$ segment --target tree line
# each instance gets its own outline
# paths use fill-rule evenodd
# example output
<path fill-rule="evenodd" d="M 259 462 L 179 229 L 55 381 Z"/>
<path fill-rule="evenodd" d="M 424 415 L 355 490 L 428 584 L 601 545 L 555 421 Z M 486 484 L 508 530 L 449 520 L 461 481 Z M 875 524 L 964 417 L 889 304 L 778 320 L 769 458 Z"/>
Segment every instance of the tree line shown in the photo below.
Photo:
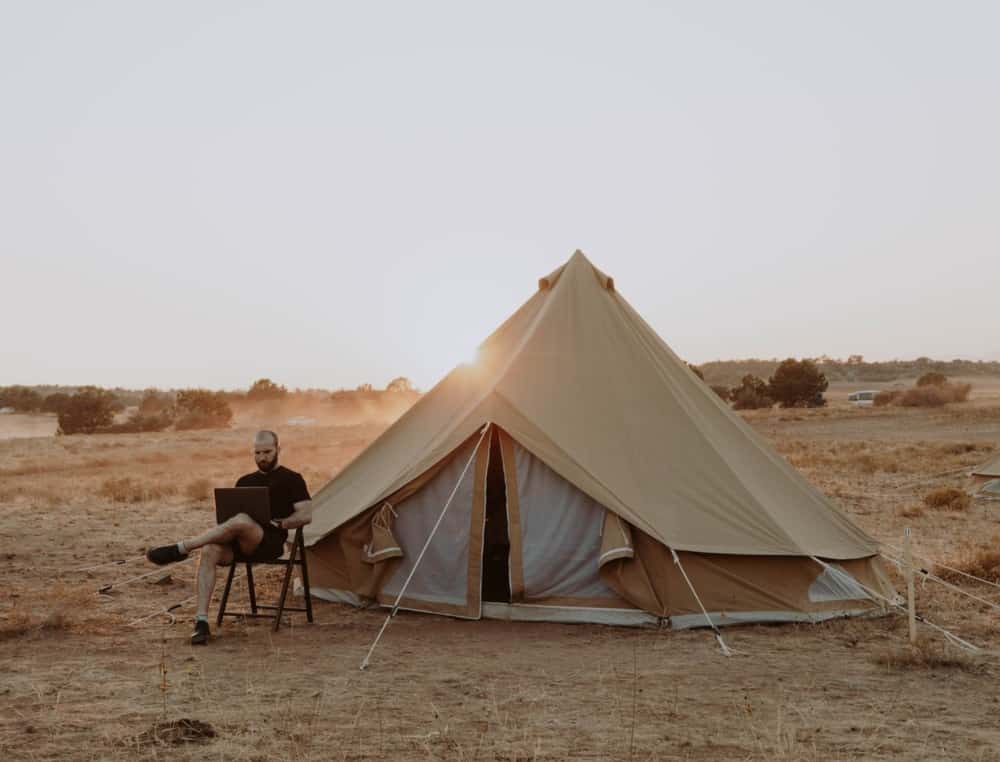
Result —
<path fill-rule="evenodd" d="M 227 427 L 234 417 L 233 404 L 271 402 L 294 399 L 329 400 L 352 394 L 377 394 L 371 384 L 361 384 L 354 392 L 313 389 L 292 391 L 268 378 L 255 380 L 246 391 L 216 391 L 199 388 L 163 391 L 152 387 L 141 392 L 92 386 L 77 387 L 72 391 L 59 391 L 43 394 L 37 388 L 20 385 L 0 387 L 0 408 L 25 413 L 53 413 L 58 416 L 58 434 L 154 432 L 167 429 L 182 430 L 220 428 Z M 408 378 L 400 376 L 389 382 L 383 393 L 418 393 Z M 124 422 L 115 422 L 115 417 L 130 407 L 135 407 Z"/>

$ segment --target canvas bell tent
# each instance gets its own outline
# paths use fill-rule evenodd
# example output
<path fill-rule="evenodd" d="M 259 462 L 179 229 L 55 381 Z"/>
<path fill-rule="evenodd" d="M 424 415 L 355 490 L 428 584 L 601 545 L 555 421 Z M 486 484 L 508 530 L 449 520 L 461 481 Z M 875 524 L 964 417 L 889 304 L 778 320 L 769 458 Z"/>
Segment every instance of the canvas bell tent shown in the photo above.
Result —
<path fill-rule="evenodd" d="M 629 624 L 658 623 L 679 627 L 707 625 L 702 605 L 714 622 L 812 620 L 871 611 L 877 606 L 862 587 L 892 595 L 877 557 L 877 545 L 781 458 L 692 373 L 616 290 L 614 282 L 577 251 L 564 266 L 539 281 L 538 291 L 480 345 L 477 362 L 454 369 L 314 497 L 314 521 L 305 531 L 313 595 L 331 600 L 392 605 L 408 580 L 401 608 L 469 618 L 492 617 Z"/>

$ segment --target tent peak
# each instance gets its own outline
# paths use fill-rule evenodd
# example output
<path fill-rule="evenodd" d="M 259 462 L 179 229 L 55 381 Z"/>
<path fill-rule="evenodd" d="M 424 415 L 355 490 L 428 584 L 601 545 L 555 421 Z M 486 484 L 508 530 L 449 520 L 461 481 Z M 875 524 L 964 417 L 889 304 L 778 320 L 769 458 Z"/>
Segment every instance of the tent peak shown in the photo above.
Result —
<path fill-rule="evenodd" d="M 614 279 L 597 268 L 586 256 L 581 249 L 576 249 L 568 261 L 546 276 L 539 279 L 539 290 L 546 291 L 552 289 L 565 271 L 571 268 L 588 268 L 592 271 L 602 288 L 614 292 Z"/>

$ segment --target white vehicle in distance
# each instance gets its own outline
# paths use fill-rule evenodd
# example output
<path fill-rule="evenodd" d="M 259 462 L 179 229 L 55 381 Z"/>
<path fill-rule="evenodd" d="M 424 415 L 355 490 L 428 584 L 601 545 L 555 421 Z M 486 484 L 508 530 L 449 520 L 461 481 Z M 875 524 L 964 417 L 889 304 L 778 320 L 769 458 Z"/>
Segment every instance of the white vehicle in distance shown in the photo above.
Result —
<path fill-rule="evenodd" d="M 849 402 L 857 406 L 873 406 L 875 398 L 880 392 L 876 390 L 865 390 L 849 394 L 848 399 Z"/>

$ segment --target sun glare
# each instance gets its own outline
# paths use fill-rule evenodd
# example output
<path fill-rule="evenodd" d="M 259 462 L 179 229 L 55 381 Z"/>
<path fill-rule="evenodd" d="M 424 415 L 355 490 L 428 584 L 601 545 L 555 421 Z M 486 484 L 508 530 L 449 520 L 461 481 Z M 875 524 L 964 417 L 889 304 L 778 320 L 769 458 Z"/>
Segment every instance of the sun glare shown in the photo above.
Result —
<path fill-rule="evenodd" d="M 480 350 L 478 346 L 470 350 L 465 351 L 460 360 L 458 365 L 465 366 L 472 366 L 477 364 L 480 358 Z"/>

